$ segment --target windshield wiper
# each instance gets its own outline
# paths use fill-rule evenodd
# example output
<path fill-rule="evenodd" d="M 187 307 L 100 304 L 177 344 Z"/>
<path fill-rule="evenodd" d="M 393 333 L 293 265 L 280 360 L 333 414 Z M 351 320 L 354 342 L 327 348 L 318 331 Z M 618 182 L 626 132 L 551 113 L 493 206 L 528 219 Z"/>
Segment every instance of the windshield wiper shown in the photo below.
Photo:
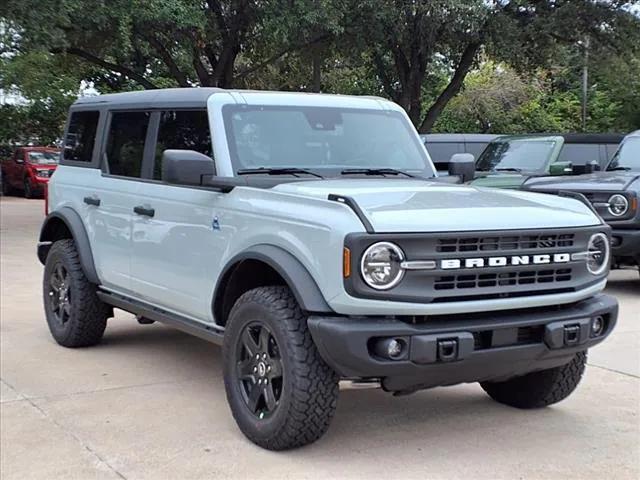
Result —
<path fill-rule="evenodd" d="M 611 168 L 607 169 L 607 171 L 628 171 L 632 170 L 631 167 L 618 166 Z"/>
<path fill-rule="evenodd" d="M 305 169 L 292 167 L 280 168 L 273 168 L 262 167 L 258 168 L 253 168 L 241 169 L 236 172 L 239 175 L 268 174 L 266 175 L 292 175 L 296 176 L 299 174 L 304 174 L 311 175 L 318 178 L 324 178 L 323 176 L 312 171 Z"/>
<path fill-rule="evenodd" d="M 391 168 L 351 168 L 349 169 L 345 169 L 341 171 L 341 175 L 350 174 L 378 175 L 403 175 L 407 177 L 415 178 L 415 176 L 406 172 L 399 170 Z"/>
<path fill-rule="evenodd" d="M 522 170 L 522 169 L 511 167 L 506 167 L 504 168 L 496 168 L 495 171 L 503 171 L 516 172 L 520 173 Z"/>

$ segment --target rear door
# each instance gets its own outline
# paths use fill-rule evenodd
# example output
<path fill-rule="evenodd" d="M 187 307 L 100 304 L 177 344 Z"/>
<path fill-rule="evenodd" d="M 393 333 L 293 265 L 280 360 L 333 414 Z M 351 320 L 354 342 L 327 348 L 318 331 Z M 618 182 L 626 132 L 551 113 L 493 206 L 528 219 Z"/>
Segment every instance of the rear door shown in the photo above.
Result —
<path fill-rule="evenodd" d="M 84 201 L 88 206 L 87 220 L 90 227 L 90 238 L 97 271 L 104 287 L 117 292 L 131 293 L 130 273 L 132 218 L 137 204 L 150 117 L 150 113 L 146 111 L 111 111 L 108 117 L 104 143 L 100 152 L 102 173 L 92 193 L 85 197 Z"/>
<path fill-rule="evenodd" d="M 228 230 L 220 228 L 216 221 L 216 207 L 223 194 L 202 188 L 169 185 L 162 182 L 162 152 L 167 149 L 181 149 L 194 150 L 212 157 L 212 150 L 208 118 L 206 110 L 170 110 L 154 113 L 157 118 L 157 143 L 153 151 L 153 165 L 149 170 L 150 178 L 142 183 L 139 190 L 137 203 L 150 210 L 151 215 L 133 215 L 132 287 L 138 297 L 147 302 L 201 321 L 212 321 L 211 306 L 211 297 L 219 269 L 223 250 L 230 240 Z"/>

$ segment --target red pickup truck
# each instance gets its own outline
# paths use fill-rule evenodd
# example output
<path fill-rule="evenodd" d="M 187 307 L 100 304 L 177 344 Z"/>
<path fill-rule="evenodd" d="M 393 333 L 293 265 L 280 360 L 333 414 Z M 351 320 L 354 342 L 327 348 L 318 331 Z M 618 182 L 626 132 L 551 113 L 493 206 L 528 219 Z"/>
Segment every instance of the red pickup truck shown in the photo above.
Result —
<path fill-rule="evenodd" d="M 3 159 L 1 165 L 2 191 L 3 195 L 8 195 L 21 190 L 26 198 L 31 198 L 44 193 L 45 187 L 58 164 L 60 154 L 60 150 L 52 147 L 18 147 L 11 157 Z"/>

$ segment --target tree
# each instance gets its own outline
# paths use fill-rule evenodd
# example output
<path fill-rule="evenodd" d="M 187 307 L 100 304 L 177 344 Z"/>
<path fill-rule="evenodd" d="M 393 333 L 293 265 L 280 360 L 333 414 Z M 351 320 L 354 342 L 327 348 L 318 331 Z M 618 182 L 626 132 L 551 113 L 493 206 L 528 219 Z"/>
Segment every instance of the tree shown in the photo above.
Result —
<path fill-rule="evenodd" d="M 101 92 L 174 86 L 219 86 L 383 94 L 403 106 L 416 126 L 423 132 L 430 131 L 449 102 L 460 92 L 470 71 L 476 67 L 481 54 L 513 66 L 518 74 L 528 75 L 566 60 L 564 53 L 589 36 L 599 56 L 637 52 L 640 44 L 640 23 L 637 15 L 630 13 L 623 0 L 201 0 L 5 0 L 0 7 L 0 23 L 7 26 L 3 50 L 9 49 L 14 55 L 45 51 L 59 58 L 81 62 L 85 80 L 93 81 Z"/>
<path fill-rule="evenodd" d="M 363 17 L 356 35 L 363 40 L 363 47 L 371 50 L 376 72 L 386 94 L 406 109 L 411 119 L 421 132 L 428 132 L 448 103 L 462 88 L 465 78 L 476 63 L 479 53 L 486 51 L 496 58 L 507 60 L 530 72 L 537 68 L 551 64 L 555 53 L 563 45 L 572 44 L 588 35 L 593 35 L 603 47 L 609 49 L 630 49 L 632 36 L 637 37 L 640 24 L 638 18 L 622 8 L 626 1 L 540 0 L 536 1 L 478 0 L 417 0 L 409 2 L 401 0 L 370 1 L 356 2 Z M 444 64 L 450 71 L 448 82 L 427 108 L 422 101 L 424 82 L 428 72 L 438 63 Z"/>

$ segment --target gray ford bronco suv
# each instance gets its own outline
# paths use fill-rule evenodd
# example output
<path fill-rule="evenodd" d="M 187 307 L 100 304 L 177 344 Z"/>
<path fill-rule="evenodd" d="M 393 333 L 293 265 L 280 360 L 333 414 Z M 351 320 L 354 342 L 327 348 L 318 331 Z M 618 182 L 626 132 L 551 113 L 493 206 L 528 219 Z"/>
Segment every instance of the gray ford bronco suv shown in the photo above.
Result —
<path fill-rule="evenodd" d="M 257 445 L 278 451 L 314 442 L 326 431 L 336 409 L 339 381 L 378 382 L 388 393 L 405 394 L 431 387 L 478 381 L 494 400 L 519 408 L 539 408 L 560 401 L 576 388 L 585 367 L 587 350 L 607 337 L 618 318 L 615 298 L 602 294 L 608 272 L 610 228 L 580 199 L 516 191 L 502 191 L 434 182 L 435 169 L 415 129 L 400 106 L 379 98 L 192 88 L 125 93 L 79 99 L 70 109 L 61 164 L 48 185 L 48 213 L 39 236 L 38 257 L 44 265 L 43 295 L 47 323 L 56 342 L 69 348 L 98 344 L 115 307 L 135 314 L 141 323 L 162 322 L 223 346 L 224 382 L 231 411 L 241 431 Z"/>
<path fill-rule="evenodd" d="M 524 182 L 522 188 L 529 191 L 551 193 L 573 191 L 585 196 L 612 229 L 611 239 L 613 263 L 613 267 L 636 267 L 640 271 L 640 130 L 629 134 L 625 138 L 604 171 L 574 177 L 556 178 L 531 178 Z"/>

